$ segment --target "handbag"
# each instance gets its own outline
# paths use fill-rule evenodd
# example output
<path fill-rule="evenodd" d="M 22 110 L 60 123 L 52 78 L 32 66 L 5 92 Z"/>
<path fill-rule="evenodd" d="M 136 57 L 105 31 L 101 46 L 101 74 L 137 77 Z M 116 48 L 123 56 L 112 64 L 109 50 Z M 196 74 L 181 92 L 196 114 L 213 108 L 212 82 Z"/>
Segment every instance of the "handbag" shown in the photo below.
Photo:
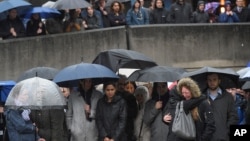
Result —
<path fill-rule="evenodd" d="M 176 106 L 175 116 L 172 127 L 172 132 L 177 135 L 177 136 L 181 138 L 190 140 L 195 139 L 196 135 L 196 129 L 194 121 L 192 117 L 191 113 L 190 111 L 187 115 L 183 109 L 183 101 L 180 102 L 178 102 Z"/>

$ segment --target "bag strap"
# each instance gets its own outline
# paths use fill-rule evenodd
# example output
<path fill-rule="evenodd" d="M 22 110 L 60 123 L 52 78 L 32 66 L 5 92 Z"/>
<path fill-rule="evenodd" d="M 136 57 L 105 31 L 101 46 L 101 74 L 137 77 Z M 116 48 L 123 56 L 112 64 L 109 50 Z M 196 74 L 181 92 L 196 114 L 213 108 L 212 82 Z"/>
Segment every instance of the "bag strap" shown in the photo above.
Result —
<path fill-rule="evenodd" d="M 180 108 L 180 102 L 177 102 L 175 111 L 175 115 L 178 115 Z"/>
<path fill-rule="evenodd" d="M 180 111 L 183 112 L 183 99 L 180 103 Z"/>

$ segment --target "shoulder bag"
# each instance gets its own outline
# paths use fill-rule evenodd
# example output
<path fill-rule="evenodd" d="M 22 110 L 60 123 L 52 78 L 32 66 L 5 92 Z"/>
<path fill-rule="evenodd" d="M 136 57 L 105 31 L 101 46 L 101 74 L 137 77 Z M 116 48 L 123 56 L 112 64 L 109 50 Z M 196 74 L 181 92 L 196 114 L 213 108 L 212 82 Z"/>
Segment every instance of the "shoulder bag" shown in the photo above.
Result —
<path fill-rule="evenodd" d="M 183 109 L 183 101 L 179 102 L 178 102 L 176 106 L 175 116 L 172 127 L 172 132 L 176 135 L 181 138 L 190 140 L 195 139 L 196 135 L 196 130 L 194 121 L 192 117 L 191 112 L 190 111 L 187 115 Z"/>

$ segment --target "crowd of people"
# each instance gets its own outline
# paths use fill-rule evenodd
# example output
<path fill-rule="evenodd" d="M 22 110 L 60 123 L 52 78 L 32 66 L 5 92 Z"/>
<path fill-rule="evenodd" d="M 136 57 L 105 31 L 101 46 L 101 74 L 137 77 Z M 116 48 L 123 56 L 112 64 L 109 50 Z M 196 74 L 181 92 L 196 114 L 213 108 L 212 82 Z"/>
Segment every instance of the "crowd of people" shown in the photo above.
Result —
<path fill-rule="evenodd" d="M 126 7 L 126 11 L 124 4 L 118 1 L 114 1 L 110 4 L 105 0 L 99 0 L 94 2 L 91 7 L 80 9 L 70 9 L 60 10 L 61 14 L 52 18 L 46 19 L 41 19 L 39 13 L 32 14 L 28 22 L 23 22 L 16 9 L 12 9 L 8 11 L 7 19 L 0 21 L 0 37 L 3 39 L 7 39 L 23 37 L 69 32 L 86 30 L 110 27 L 128 25 L 128 26 L 135 25 L 160 24 L 181 23 L 223 23 L 246 22 L 250 22 L 250 9 L 245 6 L 244 0 L 238 0 L 234 3 L 228 0 L 224 3 L 223 7 L 217 7 L 225 10 L 219 12 L 212 7 L 205 10 L 205 5 L 210 1 L 200 0 L 197 3 L 197 7 L 193 7 L 190 3 L 183 0 L 177 0 L 167 5 L 164 4 L 165 0 L 152 0 L 150 7 L 144 7 L 144 0 L 131 0 L 131 5 Z"/>
<path fill-rule="evenodd" d="M 174 123 L 175 111 L 178 102 L 183 101 L 183 105 L 185 113 L 190 112 L 195 123 L 196 129 L 196 137 L 195 141 L 229 141 L 230 135 L 230 125 L 250 125 L 249 111 L 247 111 L 247 101 L 249 101 L 249 89 L 245 90 L 234 88 L 224 89 L 221 84 L 221 76 L 217 73 L 209 73 L 206 79 L 207 87 L 202 91 L 196 81 L 188 77 L 179 79 L 172 87 L 168 87 L 168 82 L 138 83 L 128 80 L 126 76 L 119 74 L 119 81 L 110 81 L 104 82 L 101 89 L 95 86 L 92 79 L 80 79 L 78 87 L 68 88 L 61 88 L 67 103 L 67 108 L 63 109 L 39 110 L 21 109 L 17 110 L 11 109 L 7 109 L 0 111 L 4 113 L 4 121 L 6 125 L 8 133 L 9 141 L 26 141 L 30 140 L 43 141 L 157 141 L 183 141 L 187 139 L 181 137 L 172 132 L 172 127 Z M 16 104 L 23 104 L 28 97 L 24 94 L 17 97 Z"/>

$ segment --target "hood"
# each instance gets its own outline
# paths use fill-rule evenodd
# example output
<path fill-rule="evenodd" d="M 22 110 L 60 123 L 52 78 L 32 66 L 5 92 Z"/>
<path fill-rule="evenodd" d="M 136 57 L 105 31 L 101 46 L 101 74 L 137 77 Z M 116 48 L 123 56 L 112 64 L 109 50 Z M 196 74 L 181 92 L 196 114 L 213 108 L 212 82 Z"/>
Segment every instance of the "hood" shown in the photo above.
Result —
<path fill-rule="evenodd" d="M 201 96 L 201 92 L 199 87 L 195 81 L 193 79 L 189 78 L 183 78 L 178 82 L 177 86 L 177 90 L 180 95 L 181 93 L 181 88 L 184 86 L 188 88 L 191 92 L 192 97 L 195 98 L 199 97 Z"/>
<path fill-rule="evenodd" d="M 141 3 L 140 0 L 131 0 L 131 8 L 134 9 L 135 2 L 139 2 L 141 7 Z"/>

